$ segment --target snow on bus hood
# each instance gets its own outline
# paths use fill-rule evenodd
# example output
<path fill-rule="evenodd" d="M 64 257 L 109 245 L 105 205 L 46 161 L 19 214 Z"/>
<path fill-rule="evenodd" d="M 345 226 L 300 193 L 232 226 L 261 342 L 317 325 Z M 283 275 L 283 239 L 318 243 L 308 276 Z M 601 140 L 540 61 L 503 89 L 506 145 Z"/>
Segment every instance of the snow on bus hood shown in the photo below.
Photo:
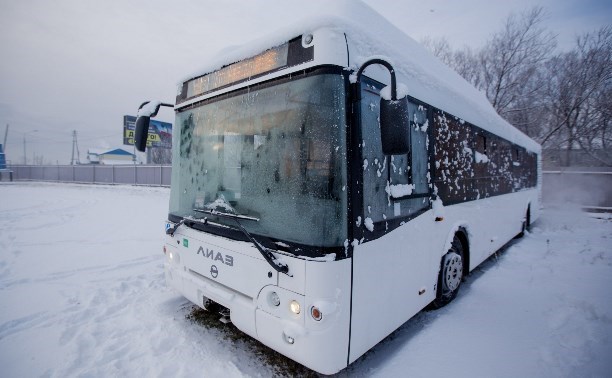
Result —
<path fill-rule="evenodd" d="M 270 48 L 284 43 L 291 39 L 324 27 L 346 34 L 350 50 L 350 68 L 355 70 L 370 57 L 384 55 L 392 58 L 399 83 L 407 85 L 410 95 L 445 111 L 463 120 L 484 128 L 514 143 L 518 143 L 535 152 L 541 152 L 540 145 L 512 126 L 498 115 L 485 96 L 454 71 L 445 65 L 422 46 L 364 3 L 352 0 L 339 0 L 335 1 L 311 0 L 306 7 L 303 2 L 286 1 L 286 6 L 294 17 L 279 18 L 279 24 L 270 25 L 270 34 L 238 47 L 233 46 L 225 49 L 196 72 L 182 78 L 179 84 L 191 79 L 219 69 L 226 65 L 254 56 Z M 285 15 L 286 8 L 280 12 Z"/>

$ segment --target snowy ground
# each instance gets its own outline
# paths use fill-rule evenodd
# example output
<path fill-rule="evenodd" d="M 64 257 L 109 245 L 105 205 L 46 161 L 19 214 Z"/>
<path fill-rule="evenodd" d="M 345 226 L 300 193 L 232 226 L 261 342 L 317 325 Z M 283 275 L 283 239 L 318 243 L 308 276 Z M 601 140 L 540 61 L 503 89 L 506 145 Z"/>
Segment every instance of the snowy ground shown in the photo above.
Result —
<path fill-rule="evenodd" d="M 297 373 L 266 357 L 266 349 L 248 340 L 232 338 L 225 330 L 188 319 L 192 306 L 165 286 L 163 279 L 161 242 L 169 192 L 165 188 L 29 183 L 1 183 L 0 188 L 0 377 L 59 376 L 141 376 L 263 376 Z M 612 377 L 612 221 L 587 216 L 577 210 L 549 206 L 529 234 L 483 264 L 468 278 L 455 302 L 441 310 L 420 313 L 339 375 L 343 376 L 486 377 Z"/>

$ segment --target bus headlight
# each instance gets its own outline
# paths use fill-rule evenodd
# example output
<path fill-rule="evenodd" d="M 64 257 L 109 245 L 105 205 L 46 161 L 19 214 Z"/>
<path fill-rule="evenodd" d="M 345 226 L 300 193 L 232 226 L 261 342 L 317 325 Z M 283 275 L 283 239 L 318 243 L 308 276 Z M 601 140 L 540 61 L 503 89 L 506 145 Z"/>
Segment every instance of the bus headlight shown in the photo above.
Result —
<path fill-rule="evenodd" d="M 296 300 L 292 300 L 290 303 L 290 309 L 295 315 L 299 314 L 301 309 L 300 310 L 300 305 Z"/>

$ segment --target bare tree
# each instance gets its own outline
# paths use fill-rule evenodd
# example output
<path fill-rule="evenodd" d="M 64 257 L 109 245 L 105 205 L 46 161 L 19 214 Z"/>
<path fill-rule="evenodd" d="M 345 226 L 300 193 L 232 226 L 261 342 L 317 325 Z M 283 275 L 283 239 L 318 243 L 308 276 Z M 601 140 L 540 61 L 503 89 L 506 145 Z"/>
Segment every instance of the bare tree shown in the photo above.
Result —
<path fill-rule="evenodd" d="M 466 46 L 461 49 L 453 50 L 447 39 L 443 38 L 436 39 L 425 37 L 420 41 L 424 46 L 445 64 L 456 71 L 456 72 L 479 89 L 482 78 L 482 71 L 480 65 L 478 53 Z"/>
<path fill-rule="evenodd" d="M 450 44 L 446 38 L 433 38 L 426 36 L 420 40 L 420 43 L 427 49 L 435 56 L 448 66 L 454 69 L 454 58 L 453 60 L 454 51 Z"/>
<path fill-rule="evenodd" d="M 572 51 L 552 55 L 556 44 L 554 36 L 542 27 L 544 13 L 542 8 L 537 7 L 517 15 L 510 15 L 501 30 L 493 35 L 483 48 L 475 51 L 465 47 L 454 51 L 446 39 L 424 39 L 423 44 L 445 63 L 456 71 L 477 88 L 483 91 L 499 114 L 515 126 L 539 142 L 547 149 L 559 150 L 563 148 L 566 152 L 562 163 L 568 165 L 572 163 L 571 152 L 579 149 L 601 164 L 612 165 L 612 75 L 612 26 L 604 27 L 597 31 L 577 37 L 576 44 Z"/>
<path fill-rule="evenodd" d="M 518 15 L 512 14 L 508 17 L 502 30 L 494 34 L 482 49 L 475 51 L 467 47 L 453 51 L 446 39 L 424 39 L 423 44 L 439 58 L 477 88 L 483 91 L 493 106 L 500 115 L 530 136 L 538 139 L 542 132 L 541 126 L 547 119 L 547 105 L 543 100 L 542 93 L 546 76 L 544 64 L 550 56 L 556 45 L 555 36 L 545 30 L 542 26 L 544 15 L 543 8 L 537 7 Z"/>
<path fill-rule="evenodd" d="M 551 58 L 547 65 L 549 79 L 547 89 L 547 98 L 551 107 L 551 118 L 548 130 L 540 141 L 544 145 L 550 142 L 566 149 L 565 165 L 571 165 L 571 150 L 578 148 L 582 149 L 594 159 L 606 165 L 612 165 L 612 159 L 607 155 L 611 144 L 610 115 L 611 110 L 610 97 L 612 90 L 612 27 L 607 26 L 593 33 L 588 33 L 577 38 L 575 50 Z"/>
<path fill-rule="evenodd" d="M 150 159 L 149 163 L 156 164 L 172 164 L 172 150 L 167 148 L 159 147 L 151 147 L 150 150 Z"/>
<path fill-rule="evenodd" d="M 452 67 L 463 77 L 477 88 L 482 90 L 483 72 L 479 60 L 480 53 L 466 46 L 454 52 L 453 57 L 453 63 Z"/>
<path fill-rule="evenodd" d="M 538 136 L 538 130 L 533 130 L 541 121 L 540 117 L 544 104 L 540 101 L 543 75 L 543 64 L 550 56 L 556 45 L 555 36 L 548 32 L 542 26 L 544 15 L 542 7 L 536 7 L 518 15 L 512 14 L 508 17 L 502 30 L 494 34 L 492 38 L 480 52 L 479 57 L 482 73 L 482 82 L 478 83 L 481 89 L 484 90 L 489 100 L 500 115 L 531 136 Z"/>

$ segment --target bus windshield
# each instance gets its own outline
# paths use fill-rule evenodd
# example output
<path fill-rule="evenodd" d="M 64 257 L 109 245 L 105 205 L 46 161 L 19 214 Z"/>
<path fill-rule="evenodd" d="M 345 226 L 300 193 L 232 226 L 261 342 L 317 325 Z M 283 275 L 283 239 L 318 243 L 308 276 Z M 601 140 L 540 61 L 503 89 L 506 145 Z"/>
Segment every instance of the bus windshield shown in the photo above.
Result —
<path fill-rule="evenodd" d="M 217 206 L 225 207 L 234 213 L 260 219 L 241 223 L 249 233 L 265 236 L 279 240 L 318 247 L 342 246 L 346 238 L 347 223 L 345 85 L 341 74 L 315 74 L 263 87 L 251 87 L 178 113 L 176 121 L 177 133 L 173 139 L 173 165 L 171 187 L 170 214 L 175 216 L 201 218 L 207 215 L 202 210 Z M 216 222 L 234 226 L 234 222 L 220 217 Z"/>

